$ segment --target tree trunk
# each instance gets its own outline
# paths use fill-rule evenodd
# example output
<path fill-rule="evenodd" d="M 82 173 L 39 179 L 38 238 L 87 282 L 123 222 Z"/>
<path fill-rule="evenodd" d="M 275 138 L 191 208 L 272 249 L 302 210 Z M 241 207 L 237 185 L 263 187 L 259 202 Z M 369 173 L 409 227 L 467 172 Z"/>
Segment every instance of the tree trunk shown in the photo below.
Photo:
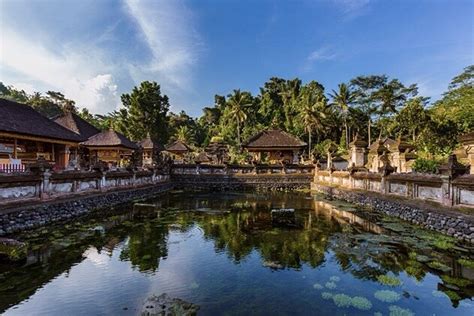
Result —
<path fill-rule="evenodd" d="M 308 150 L 308 156 L 311 161 L 312 159 L 311 144 L 311 129 L 309 129 L 309 135 Z"/>
<path fill-rule="evenodd" d="M 345 131 L 345 138 L 346 138 L 345 142 L 346 150 L 349 146 L 349 137 L 348 128 L 347 121 L 348 120 L 344 119 Z"/>
<path fill-rule="evenodd" d="M 239 148 L 241 144 L 240 137 L 240 120 L 237 120 L 237 137 Z"/>
<path fill-rule="evenodd" d="M 370 147 L 371 144 L 371 121 L 369 117 L 368 124 L 368 143 Z"/>

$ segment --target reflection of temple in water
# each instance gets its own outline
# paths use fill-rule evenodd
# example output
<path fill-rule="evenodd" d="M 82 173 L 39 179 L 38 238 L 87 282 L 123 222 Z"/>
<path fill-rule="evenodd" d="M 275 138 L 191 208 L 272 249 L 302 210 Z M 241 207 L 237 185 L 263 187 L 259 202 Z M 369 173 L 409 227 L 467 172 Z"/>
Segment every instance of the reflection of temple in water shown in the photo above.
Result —
<path fill-rule="evenodd" d="M 355 212 L 342 210 L 338 209 L 333 205 L 324 201 L 318 200 L 314 200 L 314 210 L 317 215 L 326 217 L 330 219 L 334 219 L 342 224 L 347 224 L 356 225 L 360 227 L 365 231 L 380 234 L 384 232 L 384 229 L 378 225 L 357 215 Z"/>

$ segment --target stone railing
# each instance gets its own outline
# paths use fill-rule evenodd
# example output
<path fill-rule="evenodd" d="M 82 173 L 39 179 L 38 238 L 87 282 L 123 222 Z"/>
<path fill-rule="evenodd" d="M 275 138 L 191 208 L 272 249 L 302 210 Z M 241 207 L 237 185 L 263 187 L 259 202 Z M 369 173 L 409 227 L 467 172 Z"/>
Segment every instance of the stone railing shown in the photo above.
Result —
<path fill-rule="evenodd" d="M 180 175 L 190 174 L 197 175 L 206 175 L 210 174 L 219 175 L 259 175 L 263 174 L 270 175 L 303 174 L 314 174 L 314 165 L 298 165 L 294 164 L 278 165 L 268 165 L 264 164 L 254 165 L 216 165 L 194 164 L 175 164 L 171 170 L 171 174 Z"/>
<path fill-rule="evenodd" d="M 89 193 L 113 191 L 113 190 L 140 187 L 168 181 L 170 175 L 164 175 L 158 170 L 153 171 L 143 170 L 137 171 L 133 170 L 115 171 L 67 171 L 58 173 L 45 170 L 16 174 L 0 175 L 0 205 L 37 200 L 40 201 L 53 199 L 57 197 L 63 197 Z"/>
<path fill-rule="evenodd" d="M 335 186 L 348 189 L 370 191 L 387 195 L 403 197 L 410 199 L 435 202 L 447 206 L 474 207 L 474 175 L 464 175 L 453 178 L 447 175 L 437 175 L 414 173 L 394 173 L 387 175 L 380 173 L 339 171 L 317 170 L 314 177 L 313 187 L 315 188 L 319 185 L 324 185 Z"/>
<path fill-rule="evenodd" d="M 314 170 L 313 165 L 209 165 L 196 164 L 198 165 L 174 165 L 171 169 L 171 178 L 176 188 L 197 189 L 228 190 L 251 189 L 266 189 L 273 190 L 310 188 L 310 184 L 313 178 Z"/>

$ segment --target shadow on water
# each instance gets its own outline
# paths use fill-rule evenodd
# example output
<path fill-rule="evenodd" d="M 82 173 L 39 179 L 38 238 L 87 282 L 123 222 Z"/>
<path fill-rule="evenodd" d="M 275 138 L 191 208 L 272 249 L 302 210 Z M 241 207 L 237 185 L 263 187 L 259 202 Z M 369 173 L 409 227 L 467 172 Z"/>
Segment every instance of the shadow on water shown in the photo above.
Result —
<path fill-rule="evenodd" d="M 337 201 L 329 201 L 303 193 L 169 193 L 155 201 L 149 201 L 81 219 L 67 224 L 44 228 L 17 236 L 21 240 L 27 241 L 29 245 L 28 257 L 25 261 L 14 263 L 0 262 L 0 312 L 20 303 L 28 305 L 27 299 L 61 275 L 71 273 L 71 269 L 84 261 L 90 248 L 112 257 L 113 251 L 119 251 L 119 260 L 128 263 L 134 269 L 145 275 L 160 275 L 160 262 L 173 259 L 169 253 L 171 234 L 182 236 L 198 227 L 202 235 L 200 243 L 212 242 L 215 254 L 225 254 L 228 260 L 237 268 L 255 256 L 259 258 L 261 268 L 276 272 L 293 271 L 299 274 L 308 269 L 317 273 L 317 269 L 330 268 L 341 273 L 325 285 L 316 283 L 314 289 L 323 289 L 322 297 L 331 300 L 339 307 L 353 306 L 363 310 L 373 304 L 363 300 L 352 298 L 331 292 L 337 284 L 336 280 L 348 273 L 352 279 L 376 285 L 381 297 L 388 302 L 398 294 L 384 288 L 394 289 L 403 283 L 402 276 L 414 280 L 433 301 L 442 296 L 450 298 L 453 313 L 462 300 L 470 301 L 474 295 L 474 250 L 450 238 L 426 231 L 392 218 L 387 217 Z M 290 227 L 273 226 L 270 210 L 278 208 L 294 208 L 296 225 Z M 419 298 L 409 288 L 401 289 L 400 296 L 413 299 L 413 310 Z M 423 281 L 432 277 L 438 278 L 435 286 Z M 217 271 L 213 277 L 225 282 L 225 277 Z M 262 286 L 262 294 L 271 289 Z"/>

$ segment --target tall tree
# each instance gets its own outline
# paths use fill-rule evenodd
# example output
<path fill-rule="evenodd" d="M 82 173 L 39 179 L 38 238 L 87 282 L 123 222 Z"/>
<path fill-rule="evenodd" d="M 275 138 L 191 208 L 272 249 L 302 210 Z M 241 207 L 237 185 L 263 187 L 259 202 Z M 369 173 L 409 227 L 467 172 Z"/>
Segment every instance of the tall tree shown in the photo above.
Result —
<path fill-rule="evenodd" d="M 137 141 L 145 138 L 148 132 L 154 140 L 162 143 L 166 143 L 168 139 L 167 126 L 167 114 L 170 106 L 168 96 L 161 93 L 160 85 L 155 82 L 145 81 L 138 87 L 134 87 L 130 94 L 122 94 L 121 99 L 123 104 L 128 113 L 128 136 L 133 140 Z"/>
<path fill-rule="evenodd" d="M 232 117 L 236 120 L 237 126 L 237 142 L 240 147 L 241 143 L 241 125 L 247 118 L 246 108 L 252 105 L 250 97 L 248 93 L 243 93 L 238 89 L 234 90 L 232 95 L 229 95 L 228 102 L 230 106 L 230 113 Z"/>
<path fill-rule="evenodd" d="M 349 134 L 347 120 L 351 103 L 354 101 L 354 95 L 349 88 L 345 83 L 338 84 L 338 91 L 332 90 L 330 96 L 332 99 L 332 105 L 336 106 L 342 113 L 346 138 L 345 146 L 348 148 L 349 142 Z"/>
<path fill-rule="evenodd" d="M 302 97 L 302 105 L 301 109 L 299 113 L 299 118 L 303 124 L 305 130 L 308 134 L 308 154 L 310 159 L 312 159 L 312 135 L 315 130 L 318 136 L 318 143 L 320 139 L 320 133 L 325 127 L 323 122 L 326 117 L 324 110 L 326 106 L 326 101 L 323 94 L 319 94 L 305 93 Z"/>
<path fill-rule="evenodd" d="M 366 114 L 368 119 L 367 123 L 368 137 L 368 141 L 370 145 L 371 139 L 372 115 L 378 112 L 375 94 L 387 81 L 388 79 L 386 75 L 371 75 L 369 76 L 359 76 L 355 78 L 350 81 L 350 86 L 354 93 L 354 101 L 362 111 Z"/>

